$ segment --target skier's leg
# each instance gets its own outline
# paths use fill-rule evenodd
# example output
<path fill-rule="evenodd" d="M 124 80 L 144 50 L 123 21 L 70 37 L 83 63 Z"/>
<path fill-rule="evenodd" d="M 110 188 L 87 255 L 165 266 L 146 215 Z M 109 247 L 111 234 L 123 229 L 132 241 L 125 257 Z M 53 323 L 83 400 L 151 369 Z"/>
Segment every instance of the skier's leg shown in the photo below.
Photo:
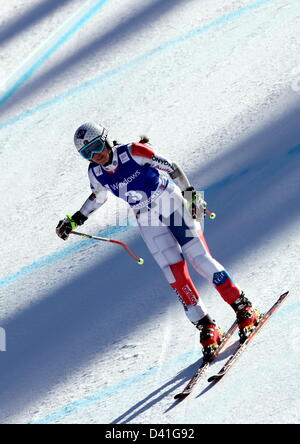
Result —
<path fill-rule="evenodd" d="M 193 266 L 197 272 L 206 278 L 208 282 L 213 284 L 225 302 L 226 302 L 233 308 L 237 315 L 238 324 L 240 329 L 240 337 L 243 342 L 257 323 L 259 318 L 259 313 L 253 308 L 251 303 L 245 296 L 236 283 L 232 279 L 225 267 L 212 257 L 204 237 L 200 224 L 193 219 L 190 214 L 185 205 L 181 205 L 182 210 L 180 212 L 180 204 L 173 204 L 173 208 L 176 208 L 169 218 L 169 228 L 175 238 L 181 246 L 183 254 Z M 173 195 L 173 200 L 183 201 L 180 191 L 175 188 Z"/>
<path fill-rule="evenodd" d="M 197 272 L 213 284 L 224 300 L 229 304 L 233 303 L 241 296 L 241 290 L 234 282 L 222 264 L 212 257 L 205 240 L 200 223 L 194 220 L 191 215 L 186 206 L 180 190 L 176 186 L 167 193 L 164 193 L 161 199 L 163 206 L 160 212 L 160 219 L 167 225 L 180 246 L 185 257 L 193 266 Z M 171 204 L 167 202 L 168 198 Z"/>
<path fill-rule="evenodd" d="M 171 192 L 167 189 L 149 212 L 140 213 L 137 218 L 140 228 L 142 236 L 150 251 L 163 271 L 171 286 L 175 289 L 183 304 L 188 318 L 200 331 L 200 342 L 203 347 L 203 353 L 204 359 L 209 360 L 218 346 L 222 339 L 222 333 L 213 320 L 208 314 L 205 306 L 201 300 L 189 274 L 187 264 L 182 255 L 182 249 L 180 244 L 184 236 L 183 244 L 192 240 L 198 233 L 189 233 L 189 226 L 182 226 L 182 219 L 180 219 L 179 228 L 174 219 L 178 212 L 180 217 L 180 213 L 179 208 L 183 202 L 181 195 L 170 202 L 170 196 Z M 168 219 L 168 216 L 173 220 L 164 222 L 164 218 Z"/>
<path fill-rule="evenodd" d="M 182 251 L 178 243 L 170 232 L 168 227 L 163 224 L 157 219 L 155 223 L 149 224 L 146 220 L 147 215 L 139 214 L 137 218 L 142 237 L 156 261 L 162 270 L 167 280 L 171 286 L 177 293 L 184 307 L 187 316 L 190 321 L 196 325 L 202 319 L 207 315 L 207 310 L 204 304 L 200 298 L 199 294 L 190 276 L 188 269 L 187 264 L 182 255 Z"/>
<path fill-rule="evenodd" d="M 237 284 L 232 279 L 228 272 L 222 264 L 212 257 L 211 253 L 207 250 L 203 241 L 200 237 L 199 237 L 192 240 L 183 246 L 182 249 L 185 256 L 197 272 L 207 279 L 208 282 L 213 284 L 225 302 L 231 305 L 241 296 L 241 291 Z"/>
<path fill-rule="evenodd" d="M 199 240 L 191 241 L 183 247 L 183 252 L 195 269 L 205 277 L 209 282 L 213 282 L 215 287 L 225 302 L 226 302 L 233 308 L 237 315 L 237 319 L 240 331 L 240 338 L 242 343 L 247 338 L 257 323 L 260 315 L 258 311 L 252 308 L 252 303 L 246 298 L 244 294 L 234 282 L 228 273 L 220 263 L 215 260 L 207 250 L 200 237 Z"/>

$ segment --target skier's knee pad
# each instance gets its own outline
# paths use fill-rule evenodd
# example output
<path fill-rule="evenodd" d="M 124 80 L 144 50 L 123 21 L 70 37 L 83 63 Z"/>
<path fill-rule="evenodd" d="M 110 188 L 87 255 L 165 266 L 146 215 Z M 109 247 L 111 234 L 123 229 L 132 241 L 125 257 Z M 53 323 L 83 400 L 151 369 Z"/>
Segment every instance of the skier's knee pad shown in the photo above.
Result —
<path fill-rule="evenodd" d="M 212 283 L 213 279 L 214 273 L 224 270 L 224 267 L 215 260 L 211 255 L 204 244 L 199 238 L 196 238 L 183 247 L 183 252 L 196 271 Z"/>
<path fill-rule="evenodd" d="M 154 258 L 164 273 L 169 283 L 176 281 L 170 267 L 170 264 L 174 264 L 179 262 L 183 260 L 182 251 L 180 247 L 166 226 L 162 226 L 160 227 L 141 227 L 141 233 L 145 242 Z"/>

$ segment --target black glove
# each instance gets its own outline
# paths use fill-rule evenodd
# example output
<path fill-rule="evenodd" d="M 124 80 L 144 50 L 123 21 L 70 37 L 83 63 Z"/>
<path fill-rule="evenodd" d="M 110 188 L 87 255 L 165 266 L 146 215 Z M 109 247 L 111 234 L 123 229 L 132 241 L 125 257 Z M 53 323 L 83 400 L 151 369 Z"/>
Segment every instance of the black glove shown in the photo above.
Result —
<path fill-rule="evenodd" d="M 56 228 L 56 233 L 61 239 L 66 240 L 67 240 L 71 231 L 75 230 L 78 225 L 82 225 L 87 219 L 87 217 L 83 215 L 80 211 L 78 211 L 72 216 L 67 215 L 66 218 L 60 221 L 59 222 Z"/>
<path fill-rule="evenodd" d="M 194 219 L 199 220 L 205 215 L 207 204 L 199 193 L 197 193 L 193 186 L 186 188 L 186 190 L 182 192 L 183 197 L 187 200 L 189 210 L 193 218 Z"/>

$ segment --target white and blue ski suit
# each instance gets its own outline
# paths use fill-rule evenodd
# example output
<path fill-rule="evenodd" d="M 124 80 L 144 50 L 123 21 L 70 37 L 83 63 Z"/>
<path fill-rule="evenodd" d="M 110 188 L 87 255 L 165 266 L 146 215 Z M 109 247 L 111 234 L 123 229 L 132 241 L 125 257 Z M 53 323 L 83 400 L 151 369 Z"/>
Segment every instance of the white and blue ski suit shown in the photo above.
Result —
<path fill-rule="evenodd" d="M 226 302 L 231 305 L 241 294 L 239 287 L 233 282 L 228 273 L 221 264 L 214 259 L 210 253 L 204 238 L 200 223 L 192 218 L 182 194 L 190 185 L 188 180 L 178 165 L 169 161 L 154 151 L 150 145 L 139 143 L 131 143 L 124 145 L 118 145 L 113 148 L 113 155 L 111 164 L 104 166 L 91 162 L 88 171 L 92 193 L 79 211 L 87 217 L 106 202 L 108 191 L 126 201 L 132 208 L 136 217 L 143 238 L 154 258 L 164 273 L 172 288 L 176 290 L 184 306 L 188 319 L 195 324 L 207 314 L 207 310 L 189 274 L 187 262 L 191 263 L 196 271 L 213 284 Z"/>

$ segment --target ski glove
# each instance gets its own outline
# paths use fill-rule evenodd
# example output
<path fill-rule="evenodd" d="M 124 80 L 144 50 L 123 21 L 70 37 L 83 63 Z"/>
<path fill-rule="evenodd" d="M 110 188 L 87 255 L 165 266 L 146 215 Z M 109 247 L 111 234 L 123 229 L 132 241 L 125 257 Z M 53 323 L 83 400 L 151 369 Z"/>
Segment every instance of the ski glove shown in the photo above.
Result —
<path fill-rule="evenodd" d="M 183 191 L 182 194 L 183 196 L 187 201 L 188 208 L 193 218 L 194 219 L 199 220 L 203 217 L 205 217 L 206 210 L 207 206 L 207 204 L 203 199 L 201 195 L 202 194 L 197 193 L 194 187 L 190 187 Z"/>
<path fill-rule="evenodd" d="M 87 219 L 87 217 L 83 215 L 80 211 L 78 211 L 72 216 L 67 215 L 63 220 L 59 221 L 59 222 L 56 228 L 56 233 L 61 239 L 66 240 L 67 240 L 71 231 L 75 230 L 78 225 L 82 225 Z"/>

